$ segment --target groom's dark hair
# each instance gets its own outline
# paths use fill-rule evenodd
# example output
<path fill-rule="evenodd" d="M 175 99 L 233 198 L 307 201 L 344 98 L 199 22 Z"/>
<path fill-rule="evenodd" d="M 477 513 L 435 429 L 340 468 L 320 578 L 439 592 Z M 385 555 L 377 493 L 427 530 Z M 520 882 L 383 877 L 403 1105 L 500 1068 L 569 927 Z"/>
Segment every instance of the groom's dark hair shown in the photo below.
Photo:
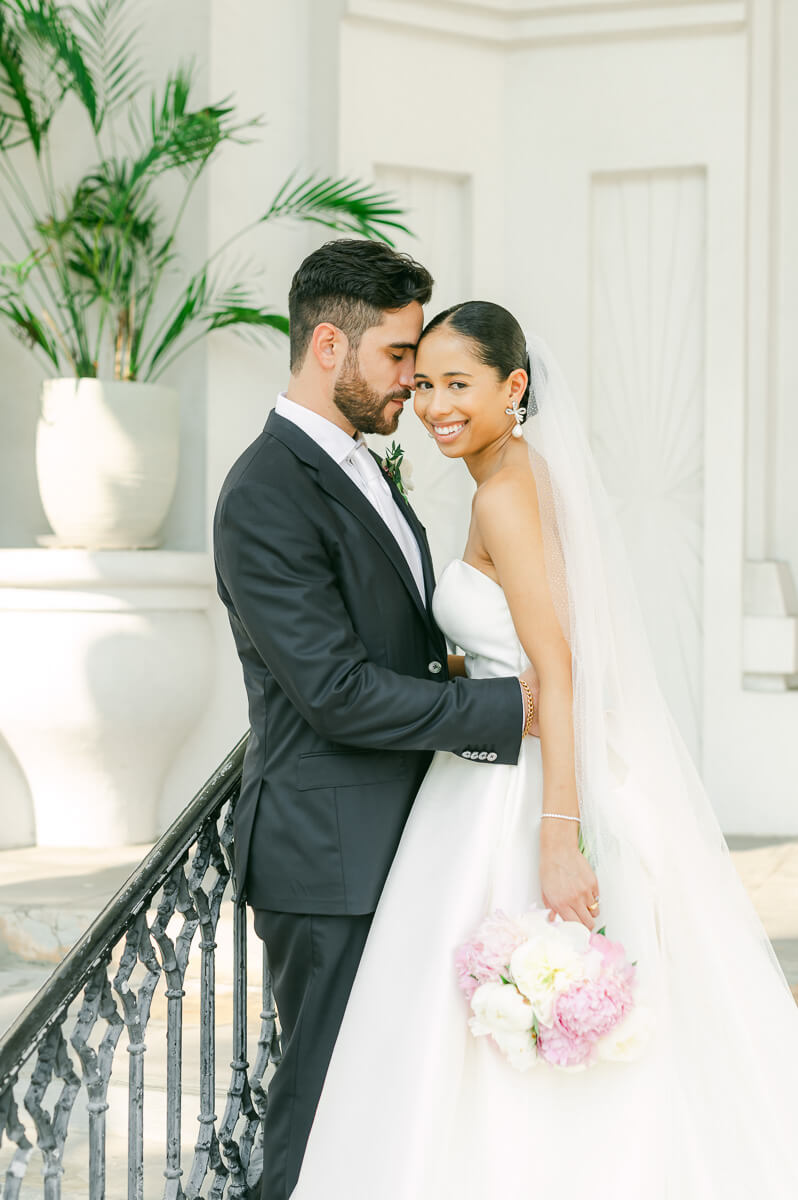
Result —
<path fill-rule="evenodd" d="M 315 326 L 327 321 L 345 332 L 352 350 L 356 349 L 364 332 L 371 327 L 381 324 L 386 310 L 399 309 L 414 301 L 424 304 L 429 301 L 434 281 L 427 269 L 406 254 L 395 250 L 383 243 L 362 239 L 342 239 L 328 242 L 307 257 L 294 275 L 289 295 L 290 343 L 290 367 L 293 372 L 303 364 Z"/>

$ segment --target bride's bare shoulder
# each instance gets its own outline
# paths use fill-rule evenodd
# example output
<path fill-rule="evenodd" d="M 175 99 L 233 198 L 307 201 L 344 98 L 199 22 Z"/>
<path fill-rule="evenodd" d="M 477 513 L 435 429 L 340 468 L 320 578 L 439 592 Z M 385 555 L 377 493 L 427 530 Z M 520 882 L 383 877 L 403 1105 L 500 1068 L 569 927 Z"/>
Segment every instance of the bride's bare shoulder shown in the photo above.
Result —
<path fill-rule="evenodd" d="M 489 533 L 493 529 L 499 527 L 506 531 L 534 528 L 540 522 L 537 491 L 533 472 L 528 462 L 515 462 L 505 465 L 477 488 L 474 498 L 473 514 L 483 533 Z"/>

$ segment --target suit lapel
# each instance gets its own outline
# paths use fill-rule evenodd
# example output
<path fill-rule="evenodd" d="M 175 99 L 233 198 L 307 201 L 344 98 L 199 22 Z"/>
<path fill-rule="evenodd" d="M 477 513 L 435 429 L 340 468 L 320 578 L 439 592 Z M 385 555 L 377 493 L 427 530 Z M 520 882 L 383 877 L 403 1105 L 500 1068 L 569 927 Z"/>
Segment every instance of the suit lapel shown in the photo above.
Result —
<path fill-rule="evenodd" d="M 415 580 L 402 550 L 388 527 L 366 497 L 338 464 L 307 435 L 290 421 L 272 412 L 267 420 L 265 431 L 278 439 L 300 459 L 316 472 L 319 485 L 358 520 L 370 535 L 397 572 L 422 616 L 427 620 L 431 619 L 419 593 Z M 430 552 L 422 549 L 425 586 L 429 589 L 427 560 Z M 411 525 L 414 535 L 418 537 L 415 527 Z"/>
<path fill-rule="evenodd" d="M 428 608 L 431 604 L 435 585 L 434 570 L 431 553 L 426 535 L 425 528 L 407 499 L 402 495 L 390 474 L 382 468 L 382 461 L 378 455 L 371 451 L 372 455 L 380 466 L 389 485 L 394 500 L 403 516 L 407 521 L 419 546 L 421 557 L 427 604 Z"/>

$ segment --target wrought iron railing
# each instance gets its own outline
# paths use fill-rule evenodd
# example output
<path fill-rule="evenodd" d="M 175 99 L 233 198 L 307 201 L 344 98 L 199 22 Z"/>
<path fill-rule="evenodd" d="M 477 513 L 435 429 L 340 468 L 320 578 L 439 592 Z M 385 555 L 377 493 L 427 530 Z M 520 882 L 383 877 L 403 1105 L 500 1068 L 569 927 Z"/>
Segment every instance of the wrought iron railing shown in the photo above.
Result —
<path fill-rule="evenodd" d="M 240 788 L 245 736 L 80 939 L 0 1041 L 0 1138 L 15 1146 L 0 1191 L 6 1200 L 36 1195 L 55 1200 L 66 1194 L 97 1200 L 126 1195 L 129 1200 L 181 1200 L 204 1196 L 237 1200 L 257 1195 L 262 1156 L 260 1130 L 267 1102 L 264 1075 L 280 1055 L 268 966 L 264 955 L 260 1027 L 251 1071 L 247 1059 L 247 941 L 245 908 L 232 895 L 233 812 Z M 163 1131 L 163 1178 L 156 1193 L 144 1180 L 144 1121 L 146 1038 L 152 1001 L 161 980 L 165 983 L 166 1013 L 165 1127 Z M 199 949 L 199 1131 L 187 1173 L 182 1162 L 184 982 L 196 935 Z M 222 1119 L 216 1116 L 216 934 L 223 903 L 232 905 L 232 1062 Z M 109 1184 L 106 1157 L 108 1090 L 123 1030 L 128 1048 L 127 1179 Z M 85 1186 L 71 1185 L 64 1152 L 77 1099 L 84 1089 L 88 1124 L 87 1162 L 81 1173 Z M 35 1149 L 29 1133 L 34 1128 L 43 1172 L 40 1184 L 32 1191 Z M 75 1016 L 73 1001 L 83 997 Z M 29 1121 L 20 1112 L 20 1098 Z"/>

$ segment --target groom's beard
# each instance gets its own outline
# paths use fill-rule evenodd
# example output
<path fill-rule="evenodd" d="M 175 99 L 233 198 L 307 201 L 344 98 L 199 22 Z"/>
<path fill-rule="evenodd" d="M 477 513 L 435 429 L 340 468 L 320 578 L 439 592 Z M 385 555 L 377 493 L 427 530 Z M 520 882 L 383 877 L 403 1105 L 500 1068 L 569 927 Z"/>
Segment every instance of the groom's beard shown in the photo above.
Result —
<path fill-rule="evenodd" d="M 412 393 L 406 389 L 397 390 L 382 396 L 371 388 L 359 372 L 356 355 L 350 363 L 348 354 L 341 375 L 335 385 L 333 396 L 335 404 L 355 429 L 362 433 L 391 434 L 395 432 L 402 412 L 401 407 L 390 419 L 385 412 L 387 405 L 392 401 L 409 399 Z"/>

